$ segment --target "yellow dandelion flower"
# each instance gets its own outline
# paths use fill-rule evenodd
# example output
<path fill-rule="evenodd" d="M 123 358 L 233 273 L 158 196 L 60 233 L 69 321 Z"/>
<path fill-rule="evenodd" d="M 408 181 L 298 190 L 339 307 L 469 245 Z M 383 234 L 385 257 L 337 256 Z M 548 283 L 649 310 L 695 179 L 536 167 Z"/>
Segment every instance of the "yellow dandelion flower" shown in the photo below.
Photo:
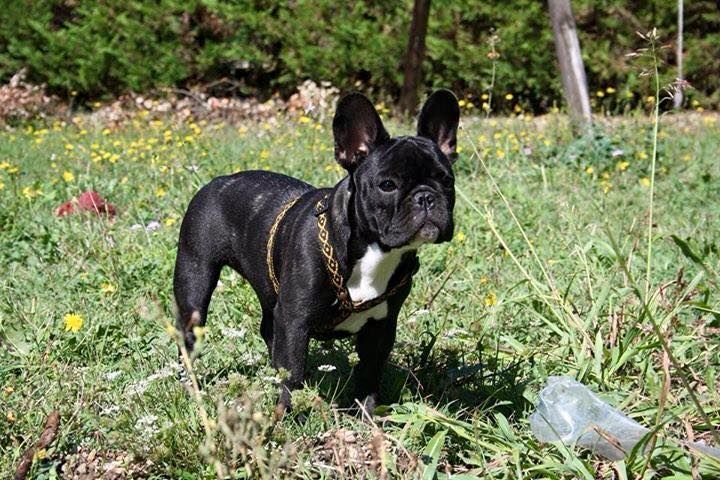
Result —
<path fill-rule="evenodd" d="M 169 217 L 164 220 L 164 225 L 169 227 L 173 225 L 177 222 L 177 218 L 173 217 Z"/>
<path fill-rule="evenodd" d="M 637 158 L 641 160 L 647 159 L 648 157 L 647 153 L 644 151 L 640 151 L 636 153 Z"/>
<path fill-rule="evenodd" d="M 480 285 L 481 284 L 485 284 L 488 283 L 489 280 L 487 276 L 481 276 L 479 280 Z"/>
<path fill-rule="evenodd" d="M 111 294 L 117 291 L 117 287 L 115 284 L 108 282 L 103 282 L 100 287 L 100 289 L 103 293 L 110 294 Z"/>
<path fill-rule="evenodd" d="M 263 149 L 260 153 L 260 158 L 263 160 L 269 159 L 270 153 L 267 149 Z"/>
<path fill-rule="evenodd" d="M 464 242 L 464 241 L 466 238 L 465 232 L 459 231 L 455 236 L 456 241 L 460 243 Z"/>
<path fill-rule="evenodd" d="M 1 180 L 0 182 L 0 190 L 3 190 L 5 186 L 5 185 Z"/>
<path fill-rule="evenodd" d="M 596 92 L 596 96 L 600 98 L 604 97 L 605 96 L 605 92 L 601 90 L 600 90 Z"/>
<path fill-rule="evenodd" d="M 507 93 L 504 98 L 509 101 L 510 99 L 511 101 L 514 97 L 512 93 Z"/>
<path fill-rule="evenodd" d="M 494 306 L 497 302 L 497 298 L 494 292 L 489 292 L 485 297 L 484 301 L 485 305 L 485 306 L 490 307 Z"/>
<path fill-rule="evenodd" d="M 648 177 L 644 177 L 639 180 L 639 182 L 640 184 L 645 187 L 649 187 L 651 183 L 649 178 Z"/>
<path fill-rule="evenodd" d="M 0 170 L 4 170 L 9 168 L 11 165 L 9 162 L 5 161 L 1 162 L 0 163 Z"/>
<path fill-rule="evenodd" d="M 586 166 L 585 172 L 586 174 L 590 174 L 594 173 L 594 167 L 592 166 L 588 166 L 587 168 Z"/>
<path fill-rule="evenodd" d="M 616 170 L 621 171 L 626 171 L 629 166 L 629 162 L 625 161 L 621 161 L 616 164 Z"/>
<path fill-rule="evenodd" d="M 467 102 L 465 99 L 462 99 L 458 101 L 459 108 L 460 107 L 465 107 L 465 106 Z"/>
<path fill-rule="evenodd" d="M 68 313 L 63 318 L 65 331 L 78 332 L 81 328 L 83 324 L 84 320 L 80 315 L 73 313 Z"/>
<path fill-rule="evenodd" d="M 155 192 L 155 196 L 159 198 L 160 198 L 165 196 L 167 192 L 166 191 L 163 187 L 158 187 Z"/>
<path fill-rule="evenodd" d="M 65 171 L 64 173 L 63 171 L 62 177 L 64 181 L 69 183 L 74 181 L 75 178 L 73 173 L 69 171 Z"/>
<path fill-rule="evenodd" d="M 489 96 L 487 93 L 483 93 L 481 96 L 481 99 L 484 100 L 488 100 Z"/>
<path fill-rule="evenodd" d="M 35 189 L 31 187 L 28 186 L 23 188 L 21 192 L 24 197 L 29 200 L 33 199 L 41 193 L 40 189 Z"/>
<path fill-rule="evenodd" d="M 607 94 L 612 94 L 616 92 L 616 91 L 617 90 L 612 87 L 607 87 L 605 91 L 606 91 Z"/>

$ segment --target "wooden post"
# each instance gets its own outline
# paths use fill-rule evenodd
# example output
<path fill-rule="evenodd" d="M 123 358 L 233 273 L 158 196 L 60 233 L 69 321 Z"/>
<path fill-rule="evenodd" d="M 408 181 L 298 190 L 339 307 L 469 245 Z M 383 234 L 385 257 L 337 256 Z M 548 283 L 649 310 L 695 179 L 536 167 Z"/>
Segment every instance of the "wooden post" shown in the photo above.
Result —
<path fill-rule="evenodd" d="M 407 49 L 403 65 L 404 77 L 399 103 L 399 106 L 402 112 L 407 115 L 414 113 L 416 107 L 418 102 L 418 88 L 421 83 L 422 77 L 422 64 L 425 54 L 425 41 L 427 30 L 430 6 L 431 0 L 414 0 L 413 13 Z"/>
<path fill-rule="evenodd" d="M 682 105 L 683 101 L 682 80 L 683 80 L 683 18 L 684 15 L 683 0 L 678 0 L 678 19 L 677 48 L 676 53 L 678 74 L 677 72 L 678 87 L 675 91 L 673 98 L 673 104 L 675 109 L 679 109 Z"/>
<path fill-rule="evenodd" d="M 556 52 L 559 64 L 565 98 L 572 118 L 577 123 L 586 124 L 592 121 L 586 76 L 574 19 L 571 8 L 570 0 L 548 0 L 551 22 L 553 27 Z"/>

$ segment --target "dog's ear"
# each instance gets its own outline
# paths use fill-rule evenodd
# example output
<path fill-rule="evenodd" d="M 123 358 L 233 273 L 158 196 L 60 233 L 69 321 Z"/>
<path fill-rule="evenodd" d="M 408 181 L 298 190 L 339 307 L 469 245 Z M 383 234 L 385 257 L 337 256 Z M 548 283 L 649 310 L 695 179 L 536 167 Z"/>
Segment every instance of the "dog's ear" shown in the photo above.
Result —
<path fill-rule="evenodd" d="M 457 130 L 459 122 L 460 111 L 457 98 L 450 90 L 442 89 L 433 93 L 426 101 L 421 110 L 418 120 L 417 131 L 417 135 L 428 138 L 437 143 L 443 153 L 449 158 L 451 162 L 455 161 L 457 157 L 456 147 L 457 137 Z"/>
<path fill-rule="evenodd" d="M 370 100 L 362 94 L 356 92 L 347 95 L 338 102 L 333 122 L 333 126 L 335 157 L 339 164 L 349 171 L 354 170 L 364 157 L 377 145 L 389 139 L 389 135 L 385 129 L 379 116 Z"/>

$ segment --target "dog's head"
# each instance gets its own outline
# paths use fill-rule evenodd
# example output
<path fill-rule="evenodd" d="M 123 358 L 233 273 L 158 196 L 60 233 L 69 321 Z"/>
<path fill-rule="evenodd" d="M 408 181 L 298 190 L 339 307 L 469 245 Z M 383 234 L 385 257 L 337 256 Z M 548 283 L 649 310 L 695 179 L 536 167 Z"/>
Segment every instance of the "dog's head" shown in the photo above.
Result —
<path fill-rule="evenodd" d="M 453 211 L 455 199 L 452 165 L 456 158 L 456 140 L 459 117 L 459 107 L 455 95 L 447 90 L 438 90 L 428 98 L 419 115 L 416 136 L 390 137 L 372 103 L 360 93 L 349 94 L 339 101 L 333 123 L 336 160 L 350 173 L 350 187 L 354 196 L 353 206 L 360 230 L 369 240 L 389 249 L 424 243 L 438 243 L 449 241 L 453 234 Z"/>

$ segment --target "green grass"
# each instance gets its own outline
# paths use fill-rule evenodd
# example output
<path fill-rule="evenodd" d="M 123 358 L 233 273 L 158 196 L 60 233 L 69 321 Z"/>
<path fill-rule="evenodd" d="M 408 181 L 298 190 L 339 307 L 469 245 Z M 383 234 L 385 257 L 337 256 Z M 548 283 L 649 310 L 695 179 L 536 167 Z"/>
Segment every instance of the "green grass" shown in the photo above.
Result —
<path fill-rule="evenodd" d="M 62 417 L 58 440 L 33 464 L 33 478 L 54 478 L 93 449 L 102 458 L 128 453 L 124 466 L 155 478 L 215 478 L 219 468 L 241 478 L 348 478 L 388 476 L 454 478 L 691 478 L 693 471 L 712 479 L 720 475 L 719 462 L 696 460 L 679 447 L 659 440 L 653 450 L 613 464 L 579 449 L 539 444 L 531 435 L 528 418 L 548 375 L 572 375 L 644 425 L 658 428 L 660 439 L 693 436 L 713 443 L 710 432 L 679 378 L 684 374 L 715 429 L 720 422 L 720 162 L 720 119 L 716 116 L 681 115 L 662 119 L 656 175 L 650 301 L 644 308 L 652 122 L 641 117 L 607 119 L 592 133 L 574 140 L 563 117 L 503 120 L 463 118 L 457 174 L 456 237 L 452 243 L 424 248 L 414 289 L 402 310 L 397 342 L 382 385 L 387 406 L 372 426 L 344 412 L 351 398 L 352 342 L 312 343 L 306 386 L 294 402 L 309 420 L 272 422 L 276 389 L 268 377 L 274 376 L 259 331 L 260 309 L 249 286 L 238 275 L 226 270 L 214 298 L 196 370 L 209 423 L 202 422 L 199 406 L 175 379 L 176 347 L 165 327 L 173 321 L 171 280 L 180 218 L 193 193 L 214 176 L 252 168 L 273 169 L 322 186 L 334 184 L 343 174 L 333 163 L 330 127 L 287 119 L 243 126 L 171 124 L 139 115 L 132 123 L 112 130 L 74 122 L 0 133 L 0 477 L 10 477 L 24 449 L 37 440 L 48 412 L 58 408 Z M 115 221 L 84 215 L 56 218 L 52 211 L 58 204 L 92 187 L 119 207 Z M 682 369 L 663 369 L 664 352 L 650 320 L 654 318 Z M 74 312 L 85 320 L 79 332 L 65 331 L 63 317 Z M 155 220 L 161 224 L 155 232 L 131 228 Z M 409 132 L 409 126 L 390 125 L 394 133 Z M 317 369 L 322 364 L 338 367 L 329 373 Z"/>

